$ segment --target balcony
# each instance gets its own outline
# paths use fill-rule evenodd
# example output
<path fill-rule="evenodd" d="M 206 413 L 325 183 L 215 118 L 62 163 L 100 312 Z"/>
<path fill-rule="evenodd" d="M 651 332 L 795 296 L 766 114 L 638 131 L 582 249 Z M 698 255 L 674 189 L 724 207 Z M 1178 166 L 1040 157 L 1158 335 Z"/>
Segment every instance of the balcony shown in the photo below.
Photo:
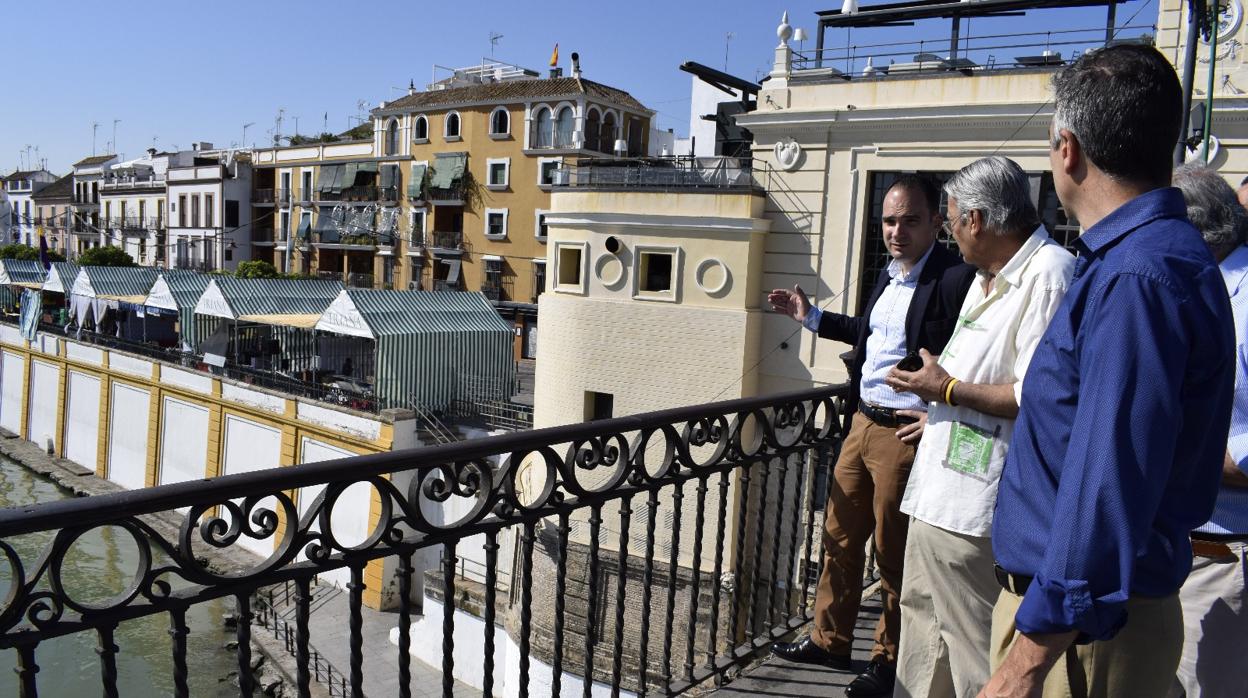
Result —
<path fill-rule="evenodd" d="M 431 186 L 426 189 L 425 196 L 426 200 L 432 204 L 446 206 L 464 206 L 466 187 L 465 183 L 463 179 L 453 181 L 450 187 L 436 188 Z"/>
<path fill-rule="evenodd" d="M 676 695 L 725 681 L 812 617 L 812 577 L 817 576 L 818 488 L 840 443 L 836 403 L 847 391 L 836 386 L 486 437 L 412 450 L 281 468 L 1 510 L 0 532 L 15 579 L 0 617 L 0 646 L 14 648 L 16 694 L 35 696 L 44 643 L 69 634 L 98 646 L 98 685 L 74 687 L 76 694 L 119 694 L 118 670 L 136 647 L 112 641 L 117 623 L 154 615 L 170 625 L 165 652 L 174 694 L 187 696 L 188 645 L 220 644 L 219 627 L 187 625 L 186 607 L 223 596 L 235 604 L 239 694 L 255 693 L 251 637 L 262 628 L 253 612 L 272 586 L 293 583 L 292 623 L 285 645 L 294 656 L 296 691 L 311 693 L 318 611 L 311 592 L 315 576 L 342 570 L 351 580 L 343 644 L 355 695 L 362 694 L 376 667 L 401 676 L 397 695 L 411 695 L 414 664 L 410 652 L 416 632 L 439 634 L 422 642 L 440 673 L 441 686 L 416 683 L 416 692 L 467 693 L 458 676 L 486 695 L 579 692 L 586 676 L 615 689 L 654 695 Z M 83 605 L 72 577 L 62 578 L 80 536 L 108 528 L 131 536 L 123 544 L 163 553 L 125 563 L 134 573 L 133 592 Z M 362 592 L 385 562 L 395 588 L 394 647 L 366 652 Z M 340 493 L 366 487 L 380 515 L 363 540 L 341 522 L 349 514 Z M 222 557 L 244 543 L 271 542 L 282 553 L 239 572 Z M 519 650 L 518 673 L 495 661 L 495 650 L 510 639 Z M 413 583 L 425 580 L 424 620 L 414 619 Z M 469 668 L 455 662 L 469 644 L 478 661 Z M 471 555 L 482 569 L 469 575 L 460 562 Z M 544 479 L 536 489 L 523 484 L 535 468 Z M 531 674 L 551 677 L 554 686 L 532 682 Z M 465 625 L 465 614 L 474 614 L 481 622 Z"/>
<path fill-rule="evenodd" d="M 554 184 L 555 188 L 590 189 L 627 191 L 642 190 L 676 192 L 696 192 L 763 191 L 762 183 L 756 180 L 755 163 L 746 158 L 673 156 L 646 158 L 580 158 L 572 165 L 565 164 Z"/>
<path fill-rule="evenodd" d="M 464 236 L 462 231 L 435 231 L 425 235 L 424 238 L 427 245 L 435 253 L 458 253 L 464 251 Z"/>
<path fill-rule="evenodd" d="M 279 239 L 276 235 L 276 230 L 272 227 L 253 227 L 251 233 L 251 240 L 252 244 L 266 246 L 272 246 L 279 243 L 284 242 L 284 239 Z"/>
<path fill-rule="evenodd" d="M 150 190 L 157 189 L 163 189 L 166 185 L 166 179 L 154 175 L 142 177 L 133 176 L 127 177 L 107 177 L 100 181 L 100 190 L 107 191 L 138 189 Z"/>
<path fill-rule="evenodd" d="M 115 219 L 110 222 L 110 227 L 119 230 L 125 235 L 146 235 L 151 232 L 159 231 L 164 229 L 164 220 L 160 218 L 151 218 L 127 217 L 123 219 Z"/>
<path fill-rule="evenodd" d="M 375 250 L 378 243 L 377 235 L 369 234 L 342 234 L 335 230 L 314 230 L 310 234 L 311 244 L 319 248 L 368 251 Z"/>
<path fill-rule="evenodd" d="M 374 288 L 374 275 L 370 273 L 347 273 L 346 286 L 353 288 L 369 289 Z"/>
<path fill-rule="evenodd" d="M 258 205 L 270 205 L 274 203 L 276 199 L 276 190 L 269 188 L 271 189 L 255 189 L 252 193 L 252 203 Z"/>
<path fill-rule="evenodd" d="M 481 284 L 480 292 L 487 298 L 492 301 L 497 302 L 511 299 L 513 283 L 512 279 L 503 279 L 491 278 L 487 269 L 487 279 Z"/>
<path fill-rule="evenodd" d="M 315 189 L 309 188 L 304 188 L 297 191 L 294 198 L 295 202 L 301 205 L 309 205 L 319 198 L 318 193 Z"/>

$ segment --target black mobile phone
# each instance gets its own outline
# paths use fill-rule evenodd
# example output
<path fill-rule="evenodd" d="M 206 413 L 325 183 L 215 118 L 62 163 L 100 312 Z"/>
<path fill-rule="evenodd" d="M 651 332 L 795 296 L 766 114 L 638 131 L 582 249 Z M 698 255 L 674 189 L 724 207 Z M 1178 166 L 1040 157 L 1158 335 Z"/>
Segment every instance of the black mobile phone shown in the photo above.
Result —
<path fill-rule="evenodd" d="M 920 355 L 916 352 L 910 352 L 895 365 L 899 370 L 910 372 L 921 370 L 923 366 L 923 361 Z"/>

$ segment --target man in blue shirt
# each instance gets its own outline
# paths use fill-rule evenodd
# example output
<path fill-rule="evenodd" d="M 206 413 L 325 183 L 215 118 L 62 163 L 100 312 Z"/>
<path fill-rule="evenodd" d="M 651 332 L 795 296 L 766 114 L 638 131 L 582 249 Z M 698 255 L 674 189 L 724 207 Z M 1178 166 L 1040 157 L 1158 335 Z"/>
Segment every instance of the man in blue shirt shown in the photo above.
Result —
<path fill-rule="evenodd" d="M 1208 519 L 1216 497 L 1227 437 L 1233 385 L 1233 329 L 1226 289 L 1214 259 L 1186 217 L 1182 194 L 1170 186 L 1172 152 L 1180 130 L 1181 90 L 1173 69 L 1152 46 L 1120 45 L 1087 54 L 1056 75 L 1050 158 L 1058 198 L 1084 227 L 1072 284 L 1035 353 L 1023 383 L 1019 415 L 1000 483 L 992 534 L 1002 593 L 993 612 L 993 673 L 981 696 L 1166 696 L 1182 647 L 1182 619 L 1177 591 L 1193 565 L 1190 532 Z"/>
<path fill-rule="evenodd" d="M 1235 329 L 1235 386 L 1230 432 L 1217 502 L 1211 519 L 1192 533 L 1194 558 L 1192 570 L 1180 592 L 1184 621 L 1184 642 L 1174 694 L 1192 698 L 1230 698 L 1243 696 L 1248 685 L 1248 662 L 1242 661 L 1248 642 L 1248 589 L 1245 585 L 1245 574 L 1248 569 L 1248 382 L 1248 285 L 1248 215 L 1230 185 L 1212 168 L 1184 166 L 1175 172 L 1174 183 L 1184 194 L 1189 219 L 1200 232 L 1218 262 L 1230 297 Z"/>

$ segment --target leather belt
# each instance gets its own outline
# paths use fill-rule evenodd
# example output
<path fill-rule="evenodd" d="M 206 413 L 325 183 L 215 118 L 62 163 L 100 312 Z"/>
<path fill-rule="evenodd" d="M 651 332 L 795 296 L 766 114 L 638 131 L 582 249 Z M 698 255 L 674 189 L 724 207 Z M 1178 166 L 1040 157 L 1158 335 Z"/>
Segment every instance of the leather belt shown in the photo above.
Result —
<path fill-rule="evenodd" d="M 1227 544 L 1218 542 L 1197 539 L 1193 538 L 1192 543 L 1193 555 L 1197 557 L 1210 558 L 1217 558 L 1230 557 L 1234 556 L 1234 552 Z"/>
<path fill-rule="evenodd" d="M 887 428 L 897 428 L 903 425 L 913 423 L 918 420 L 913 417 L 898 415 L 897 409 L 874 405 L 862 399 L 859 404 L 859 412 L 878 425 Z"/>
<path fill-rule="evenodd" d="M 994 563 L 994 574 L 996 579 L 1003 589 L 1020 596 L 1024 595 L 1032 582 L 1034 577 L 1026 575 L 1012 574 L 1008 572 L 998 564 Z"/>

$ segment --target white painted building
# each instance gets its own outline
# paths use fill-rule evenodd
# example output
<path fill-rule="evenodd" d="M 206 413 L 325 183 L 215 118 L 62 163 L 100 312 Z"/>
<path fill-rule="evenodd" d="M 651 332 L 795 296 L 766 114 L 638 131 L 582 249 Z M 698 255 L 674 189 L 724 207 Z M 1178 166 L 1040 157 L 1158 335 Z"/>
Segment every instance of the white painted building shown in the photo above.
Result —
<path fill-rule="evenodd" d="M 37 244 L 36 236 L 36 206 L 32 198 L 33 194 L 56 181 L 57 177 L 46 170 L 16 171 L 4 178 L 3 184 L 8 200 L 8 234 L 3 243 L 21 242 L 28 245 Z"/>
<path fill-rule="evenodd" d="M 120 160 L 115 154 L 88 156 L 73 165 L 73 196 L 71 204 L 70 240 L 65 244 L 70 257 L 74 258 L 87 249 L 104 244 L 104 235 L 100 226 L 100 187 L 106 169 Z"/>
<path fill-rule="evenodd" d="M 100 186 L 101 226 L 106 243 L 123 248 L 139 265 L 164 266 L 166 259 L 164 251 L 167 222 L 166 180 L 169 166 L 190 163 L 192 153 L 157 153 L 154 148 L 148 150 L 144 157 L 107 165 Z"/>
<path fill-rule="evenodd" d="M 200 143 L 192 153 L 189 162 L 170 167 L 167 174 L 168 232 L 165 245 L 166 265 L 172 268 L 197 268 L 207 270 L 234 270 L 239 262 L 251 259 L 251 208 L 250 201 L 252 172 L 249 153 L 212 149 L 211 144 Z"/>

